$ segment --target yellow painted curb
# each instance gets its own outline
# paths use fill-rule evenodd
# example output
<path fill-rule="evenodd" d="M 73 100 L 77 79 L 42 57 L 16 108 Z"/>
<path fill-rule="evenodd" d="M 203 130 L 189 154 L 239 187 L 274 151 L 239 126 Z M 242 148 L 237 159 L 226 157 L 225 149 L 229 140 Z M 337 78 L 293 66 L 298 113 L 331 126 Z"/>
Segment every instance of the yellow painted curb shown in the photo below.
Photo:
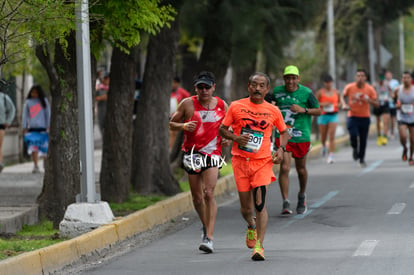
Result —
<path fill-rule="evenodd" d="M 35 274 L 43 274 L 43 268 L 40 257 L 39 250 L 34 250 L 36 251 L 27 252 L 17 256 L 4 260 L 0 262 L 0 274 L 9 275 Z"/>

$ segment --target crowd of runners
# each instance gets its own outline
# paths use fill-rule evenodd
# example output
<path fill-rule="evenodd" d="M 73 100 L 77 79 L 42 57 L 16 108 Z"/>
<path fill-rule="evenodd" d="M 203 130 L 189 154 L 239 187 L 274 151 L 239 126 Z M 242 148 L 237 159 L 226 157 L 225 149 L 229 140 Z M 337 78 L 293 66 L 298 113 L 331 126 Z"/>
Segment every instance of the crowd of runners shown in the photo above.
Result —
<path fill-rule="evenodd" d="M 203 233 L 199 249 L 207 253 L 214 253 L 213 238 L 217 207 L 214 195 L 214 191 L 221 163 L 222 146 L 228 146 L 232 143 L 232 166 L 239 197 L 241 214 L 247 225 L 245 240 L 247 247 L 253 249 L 251 260 L 258 261 L 265 260 L 263 244 L 268 220 L 266 201 L 269 184 L 276 180 L 273 170 L 273 164 L 280 164 L 278 179 L 282 197 L 282 215 L 293 215 L 289 199 L 289 174 L 293 157 L 299 183 L 299 188 L 296 213 L 300 215 L 307 212 L 306 191 L 308 176 L 306 165 L 307 155 L 311 148 L 311 132 L 312 116 L 317 116 L 322 146 L 322 153 L 330 164 L 334 163 L 335 141 L 335 134 L 338 123 L 338 111 L 347 110 L 347 119 L 346 123 L 352 148 L 352 157 L 362 167 L 366 167 L 365 156 L 372 107 L 375 115 L 378 135 L 377 144 L 382 147 L 387 144 L 389 138 L 394 138 L 394 117 L 396 117 L 400 141 L 403 148 L 402 159 L 413 166 L 414 140 L 414 89 L 409 72 L 403 72 L 401 86 L 398 81 L 392 78 L 392 73 L 387 71 L 379 77 L 379 81 L 373 85 L 367 83 L 367 73 L 361 69 L 357 71 L 354 82 L 347 84 L 341 94 L 334 86 L 334 79 L 328 75 L 323 79 L 324 85 L 315 95 L 312 90 L 300 84 L 300 74 L 297 66 L 289 65 L 283 71 L 284 85 L 277 86 L 271 92 L 271 81 L 266 74 L 260 72 L 252 73 L 247 82 L 247 89 L 249 96 L 232 102 L 229 106 L 221 99 L 213 95 L 216 85 L 214 73 L 202 71 L 194 77 L 194 88 L 196 95 L 183 99 L 178 105 L 171 117 L 169 126 L 171 131 L 184 131 L 183 153 L 183 169 L 187 172 L 194 205 L 203 227 Z"/>

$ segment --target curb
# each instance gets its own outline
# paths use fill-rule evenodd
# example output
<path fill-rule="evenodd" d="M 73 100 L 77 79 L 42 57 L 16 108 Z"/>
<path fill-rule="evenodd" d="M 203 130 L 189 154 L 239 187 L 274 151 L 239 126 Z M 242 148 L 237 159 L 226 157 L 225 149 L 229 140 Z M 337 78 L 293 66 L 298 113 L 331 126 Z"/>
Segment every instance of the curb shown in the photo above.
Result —
<path fill-rule="evenodd" d="M 46 274 L 56 272 L 66 266 L 78 261 L 83 257 L 91 255 L 142 232 L 148 230 L 157 225 L 162 224 L 186 212 L 193 210 L 192 198 L 189 190 L 157 203 L 144 209 L 131 214 L 121 219 L 100 227 L 90 232 L 66 241 L 33 251 L 29 252 L 0 261 L 0 274 L 5 275 L 36 274 Z M 233 174 L 232 174 L 219 179 L 216 186 L 215 191 L 216 196 L 236 192 L 236 186 L 234 180 Z M 313 147 L 309 153 L 308 158 L 314 158 L 319 157 L 321 152 L 322 147 L 320 144 Z M 348 135 L 336 138 L 336 146 L 342 146 L 349 140 Z"/>

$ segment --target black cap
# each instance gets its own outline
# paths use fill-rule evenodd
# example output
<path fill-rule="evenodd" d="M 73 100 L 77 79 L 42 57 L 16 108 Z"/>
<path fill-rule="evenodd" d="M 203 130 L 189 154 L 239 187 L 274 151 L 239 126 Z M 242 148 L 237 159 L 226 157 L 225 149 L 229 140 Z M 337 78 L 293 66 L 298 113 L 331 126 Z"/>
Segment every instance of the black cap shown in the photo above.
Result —
<path fill-rule="evenodd" d="M 215 82 L 215 77 L 213 73 L 205 71 L 204 71 L 202 72 L 201 72 L 197 75 L 195 77 L 193 82 L 195 86 L 199 85 L 200 84 L 206 84 L 210 86 L 213 86 Z"/>

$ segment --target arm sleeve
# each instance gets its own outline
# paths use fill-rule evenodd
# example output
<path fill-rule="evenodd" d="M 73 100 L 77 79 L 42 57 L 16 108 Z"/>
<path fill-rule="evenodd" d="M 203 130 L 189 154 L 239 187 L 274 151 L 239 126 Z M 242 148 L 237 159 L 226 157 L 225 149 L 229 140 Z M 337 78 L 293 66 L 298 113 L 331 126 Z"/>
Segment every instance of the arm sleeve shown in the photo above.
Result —
<path fill-rule="evenodd" d="M 310 93 L 307 101 L 307 106 L 311 108 L 319 108 L 319 103 L 317 99 L 316 98 L 313 93 Z"/>
<path fill-rule="evenodd" d="M 287 127 L 284 121 L 283 116 L 279 109 L 279 108 L 276 107 L 275 114 L 275 120 L 273 124 L 278 130 L 280 133 L 285 131 Z"/>
<path fill-rule="evenodd" d="M 231 103 L 226 113 L 225 117 L 222 122 L 223 125 L 228 127 L 232 125 L 233 121 L 233 111 L 234 107 L 232 106 L 235 106 Z"/>
<path fill-rule="evenodd" d="M 6 100 L 7 104 L 6 105 L 7 115 L 6 120 L 9 125 L 13 122 L 14 116 L 15 118 L 16 109 L 12 101 L 9 96 L 6 96 Z"/>
<path fill-rule="evenodd" d="M 343 91 L 343 95 L 344 97 L 348 96 L 348 85 L 346 86 L 345 87 Z"/>

